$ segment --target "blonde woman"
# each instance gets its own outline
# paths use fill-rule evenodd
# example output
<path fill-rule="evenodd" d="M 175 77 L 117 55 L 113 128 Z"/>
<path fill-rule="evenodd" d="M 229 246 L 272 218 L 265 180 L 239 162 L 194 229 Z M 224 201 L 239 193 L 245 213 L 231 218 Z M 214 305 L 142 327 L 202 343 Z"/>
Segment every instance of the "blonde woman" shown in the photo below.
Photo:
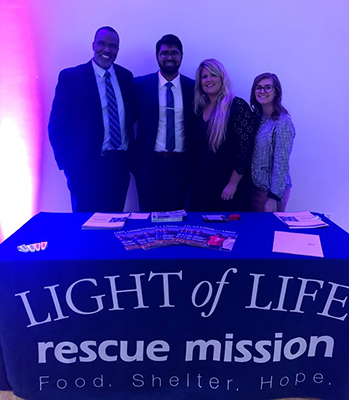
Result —
<path fill-rule="evenodd" d="M 207 59 L 200 64 L 196 74 L 194 109 L 196 116 L 193 132 L 193 157 L 191 195 L 190 200 L 191 210 L 198 211 L 250 211 L 249 195 L 250 191 L 249 180 L 251 157 L 254 138 L 252 113 L 247 103 L 242 99 L 233 95 L 229 77 L 223 65 L 215 59 Z"/>

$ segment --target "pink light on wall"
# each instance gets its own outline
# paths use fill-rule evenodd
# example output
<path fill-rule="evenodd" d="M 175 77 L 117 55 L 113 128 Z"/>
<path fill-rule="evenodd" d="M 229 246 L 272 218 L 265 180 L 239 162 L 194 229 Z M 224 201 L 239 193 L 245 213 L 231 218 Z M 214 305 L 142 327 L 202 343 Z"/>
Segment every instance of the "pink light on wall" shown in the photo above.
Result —
<path fill-rule="evenodd" d="M 31 23 L 30 0 L 2 0 L 0 18 L 0 52 L 1 56 L 0 71 L 0 229 L 0 241 L 10 235 L 32 216 L 36 209 L 36 198 L 38 178 L 40 143 L 40 111 L 38 91 L 38 83 L 35 47 L 36 42 L 33 27 Z"/>

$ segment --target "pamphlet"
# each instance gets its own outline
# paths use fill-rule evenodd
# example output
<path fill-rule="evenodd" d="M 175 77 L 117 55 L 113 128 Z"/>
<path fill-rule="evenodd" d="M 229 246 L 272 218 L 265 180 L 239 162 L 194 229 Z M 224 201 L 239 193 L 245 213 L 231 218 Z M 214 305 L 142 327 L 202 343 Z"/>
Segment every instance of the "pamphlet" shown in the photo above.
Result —
<path fill-rule="evenodd" d="M 147 246 L 143 248 L 146 249 L 150 249 L 154 248 L 159 247 L 162 245 L 158 243 L 156 239 L 156 229 L 153 227 L 149 227 L 151 228 L 143 228 L 144 236 L 147 242 Z"/>
<path fill-rule="evenodd" d="M 237 236 L 236 232 L 212 229 L 204 227 L 187 225 L 183 227 L 169 225 L 171 226 L 158 226 L 154 228 L 146 228 L 127 231 L 120 233 L 116 232 L 115 235 L 124 245 L 127 250 L 139 248 L 147 250 L 159 247 L 179 245 L 185 245 L 225 251 L 231 251 L 235 243 Z"/>
<path fill-rule="evenodd" d="M 183 220 L 184 219 L 182 218 L 187 216 L 185 210 L 175 210 L 177 211 L 161 212 L 152 212 L 151 214 L 151 218 L 152 222 L 179 222 Z"/>
<path fill-rule="evenodd" d="M 115 232 L 115 236 L 119 239 L 124 246 L 126 250 L 133 250 L 140 249 L 140 246 L 135 242 L 131 239 L 131 238 L 126 232 L 122 231 L 123 232 Z"/>
<path fill-rule="evenodd" d="M 166 226 L 159 226 L 155 228 L 156 234 L 156 243 L 160 246 L 170 246 L 177 245 L 179 244 L 174 241 L 174 237 L 176 237 L 180 228 L 178 226 L 168 225 L 170 226 L 164 225 Z"/>
<path fill-rule="evenodd" d="M 308 211 L 304 211 L 300 212 L 275 212 L 274 215 L 282 221 L 286 225 L 291 229 L 305 229 L 325 227 L 329 225 L 323 221 L 322 221 L 320 217 L 313 214 Z"/>
<path fill-rule="evenodd" d="M 115 230 L 122 229 L 124 226 L 128 216 L 129 216 L 129 213 L 122 213 L 118 214 L 108 213 L 94 213 L 93 216 L 82 225 L 82 229 L 92 229 L 111 230 Z"/>
<path fill-rule="evenodd" d="M 190 246 L 207 248 L 225 251 L 231 251 L 235 243 L 237 236 L 237 232 L 230 231 L 218 230 L 204 227 L 186 226 L 180 230 L 178 235 L 173 239 L 181 244 L 189 245 Z"/>
<path fill-rule="evenodd" d="M 132 230 L 125 232 L 126 235 L 141 248 L 144 249 L 148 249 L 149 245 L 144 229 L 135 229 L 137 230 Z"/>

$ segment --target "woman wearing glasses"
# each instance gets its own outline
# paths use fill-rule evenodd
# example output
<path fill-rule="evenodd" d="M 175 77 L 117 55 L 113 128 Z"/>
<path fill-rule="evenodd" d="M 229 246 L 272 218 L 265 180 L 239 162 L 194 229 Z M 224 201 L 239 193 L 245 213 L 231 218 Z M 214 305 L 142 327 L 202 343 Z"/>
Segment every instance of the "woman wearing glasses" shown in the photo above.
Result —
<path fill-rule="evenodd" d="M 253 116 L 247 103 L 243 99 L 233 96 L 230 80 L 224 66 L 218 61 L 214 59 L 207 59 L 200 64 L 196 74 L 194 102 L 194 108 L 196 119 L 194 130 L 193 147 L 194 151 L 190 205 L 192 210 L 199 211 L 250 211 L 250 165 L 254 138 L 253 121 Z"/>
<path fill-rule="evenodd" d="M 295 132 L 294 126 L 290 117 L 286 109 L 281 105 L 282 95 L 281 83 L 275 74 L 267 73 L 263 73 L 255 78 L 251 91 L 250 103 L 256 119 L 257 131 L 252 159 L 252 179 L 253 183 L 252 196 L 252 211 L 259 212 L 266 212 L 285 211 L 286 206 L 290 195 L 290 189 L 292 185 L 289 170 L 289 160 L 292 149 Z"/>

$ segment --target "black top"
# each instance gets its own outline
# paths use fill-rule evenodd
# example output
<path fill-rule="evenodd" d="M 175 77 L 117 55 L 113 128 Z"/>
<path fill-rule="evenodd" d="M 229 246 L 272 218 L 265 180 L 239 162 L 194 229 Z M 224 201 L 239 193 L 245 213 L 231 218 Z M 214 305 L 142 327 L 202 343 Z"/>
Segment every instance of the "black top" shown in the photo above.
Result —
<path fill-rule="evenodd" d="M 249 211 L 249 180 L 251 160 L 254 140 L 254 130 L 252 113 L 247 103 L 241 98 L 235 97 L 231 106 L 230 113 L 225 140 L 221 144 L 216 152 L 210 151 L 207 133 L 208 124 L 203 119 L 202 112 L 197 116 L 194 125 L 194 141 L 195 145 L 192 169 L 192 185 L 190 205 L 191 209 L 197 211 Z M 232 201 L 225 201 L 221 200 L 221 195 L 223 190 L 230 180 L 231 175 L 234 170 L 240 175 L 245 175 L 238 185 L 238 189 Z"/>

